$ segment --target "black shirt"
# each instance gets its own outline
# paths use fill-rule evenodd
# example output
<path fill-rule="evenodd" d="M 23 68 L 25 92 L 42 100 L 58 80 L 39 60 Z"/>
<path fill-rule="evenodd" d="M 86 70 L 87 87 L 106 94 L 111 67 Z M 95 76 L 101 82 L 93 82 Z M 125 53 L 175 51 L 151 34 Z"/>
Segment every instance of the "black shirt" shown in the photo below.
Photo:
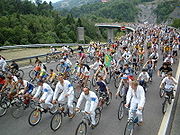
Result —
<path fill-rule="evenodd" d="M 163 72 L 167 74 L 167 73 L 172 71 L 172 68 L 170 67 L 166 67 L 166 69 L 163 65 L 159 70 L 159 71 Z"/>
<path fill-rule="evenodd" d="M 18 64 L 14 63 L 11 64 L 12 69 L 14 69 L 18 70 L 19 68 Z"/>

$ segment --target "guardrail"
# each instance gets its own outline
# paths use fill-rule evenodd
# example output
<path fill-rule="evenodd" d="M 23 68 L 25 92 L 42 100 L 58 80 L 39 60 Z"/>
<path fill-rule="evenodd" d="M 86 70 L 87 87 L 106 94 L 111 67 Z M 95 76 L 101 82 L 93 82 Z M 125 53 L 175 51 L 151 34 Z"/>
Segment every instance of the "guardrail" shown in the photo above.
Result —
<path fill-rule="evenodd" d="M 12 49 L 27 48 L 33 48 L 48 47 L 52 46 L 55 47 L 70 46 L 81 46 L 90 45 L 88 44 L 82 44 L 73 43 L 69 44 L 36 44 L 22 45 L 8 46 L 4 46 L 0 47 L 0 50 Z"/>

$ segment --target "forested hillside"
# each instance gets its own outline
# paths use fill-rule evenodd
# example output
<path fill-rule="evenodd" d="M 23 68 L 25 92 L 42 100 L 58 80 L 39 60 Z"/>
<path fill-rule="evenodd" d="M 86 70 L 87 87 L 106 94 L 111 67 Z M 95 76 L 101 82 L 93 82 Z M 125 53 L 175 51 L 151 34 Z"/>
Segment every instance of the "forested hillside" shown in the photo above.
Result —
<path fill-rule="evenodd" d="M 97 28 L 95 28 L 94 23 L 84 18 L 77 19 L 73 17 L 69 14 L 66 16 L 60 16 L 58 12 L 53 10 L 52 4 L 44 2 L 41 4 L 40 0 L 36 0 L 36 3 L 33 3 L 27 0 L 1 0 L 0 3 L 0 39 L 0 45 L 26 44 L 45 43 L 68 43 L 77 42 L 77 26 L 84 26 L 86 34 L 85 38 L 86 42 L 90 42 L 90 40 L 102 40 L 104 39 L 99 33 Z"/>

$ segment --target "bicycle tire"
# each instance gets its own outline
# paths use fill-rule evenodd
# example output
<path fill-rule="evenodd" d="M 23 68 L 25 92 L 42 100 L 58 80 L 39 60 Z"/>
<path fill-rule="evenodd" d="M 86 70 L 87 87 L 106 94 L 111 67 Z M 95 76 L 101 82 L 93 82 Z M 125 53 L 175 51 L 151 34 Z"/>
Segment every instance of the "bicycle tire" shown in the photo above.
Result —
<path fill-rule="evenodd" d="M 165 114 L 167 110 L 168 105 L 167 100 L 168 99 L 165 99 L 162 105 L 162 113 Z"/>
<path fill-rule="evenodd" d="M 42 112 L 38 109 L 34 109 L 30 114 L 28 118 L 28 122 L 31 126 L 35 126 L 41 121 L 42 117 Z M 38 112 L 38 118 L 36 122 L 32 122 L 31 119 L 32 114 L 33 115 L 37 115 Z M 35 113 L 37 114 L 34 114 Z"/>
<path fill-rule="evenodd" d="M 79 123 L 79 125 L 77 127 L 75 132 L 75 135 L 87 135 L 87 124 L 83 122 Z M 84 128 L 84 129 L 83 128 Z M 83 130 L 82 129 L 83 129 Z"/>
<path fill-rule="evenodd" d="M 49 63 L 51 62 L 51 57 L 52 56 L 48 55 L 46 57 L 46 62 Z"/>
<path fill-rule="evenodd" d="M 125 127 L 124 131 L 124 135 L 133 135 L 134 127 L 134 123 L 129 121 L 128 121 Z"/>
<path fill-rule="evenodd" d="M 108 101 L 107 99 L 106 104 L 107 106 L 111 103 L 112 99 L 112 93 L 111 91 L 108 95 Z"/>
<path fill-rule="evenodd" d="M 95 127 L 99 124 L 101 117 L 101 110 L 98 108 L 96 108 L 95 111 L 96 114 L 95 115 L 96 122 Z"/>
<path fill-rule="evenodd" d="M 16 75 L 23 78 L 24 76 L 24 71 L 20 69 L 16 71 L 15 75 Z"/>
<path fill-rule="evenodd" d="M 35 71 L 34 70 L 30 70 L 29 73 L 29 77 L 30 79 L 34 79 L 35 77 Z"/>
<path fill-rule="evenodd" d="M 50 123 L 50 127 L 53 131 L 57 131 L 61 126 L 62 125 L 62 121 L 63 117 L 62 118 L 62 113 L 58 112 L 54 114 L 52 118 Z M 54 126 L 55 123 L 57 123 L 57 126 Z M 57 120 L 58 120 L 58 121 L 57 122 Z"/>
<path fill-rule="evenodd" d="M 86 63 L 90 63 L 91 59 L 89 56 L 87 57 L 86 58 Z"/>
<path fill-rule="evenodd" d="M 7 107 L 8 109 L 6 102 L 1 102 L 0 105 L 0 117 L 4 116 L 7 112 Z"/>
<path fill-rule="evenodd" d="M 121 120 L 124 116 L 124 103 L 125 102 L 121 101 L 118 108 L 118 119 Z"/>
<path fill-rule="evenodd" d="M 59 71 L 60 67 L 58 67 L 62 65 L 61 64 L 57 64 L 59 65 L 56 65 L 56 71 L 58 71 L 59 73 L 60 69 Z"/>
<path fill-rule="evenodd" d="M 120 80 L 117 75 L 117 78 L 115 74 L 114 80 L 114 84 L 115 88 L 118 88 L 119 86 Z"/>
<path fill-rule="evenodd" d="M 94 75 L 91 80 L 92 82 L 92 86 L 95 87 L 96 85 L 96 78 L 95 80 Z"/>
<path fill-rule="evenodd" d="M 161 89 L 160 88 L 159 93 L 160 98 L 162 98 L 164 95 L 164 91 L 165 90 Z"/>

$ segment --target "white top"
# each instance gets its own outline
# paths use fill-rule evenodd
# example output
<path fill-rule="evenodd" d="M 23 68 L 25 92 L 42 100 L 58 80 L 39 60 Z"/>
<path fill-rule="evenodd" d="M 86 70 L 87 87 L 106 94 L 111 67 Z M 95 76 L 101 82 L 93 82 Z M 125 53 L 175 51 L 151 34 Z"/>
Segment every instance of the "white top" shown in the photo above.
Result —
<path fill-rule="evenodd" d="M 173 58 L 172 57 L 168 58 L 170 57 L 166 57 L 164 60 L 164 62 L 171 62 L 169 63 L 173 64 Z"/>
<path fill-rule="evenodd" d="M 88 76 L 90 75 L 90 73 L 87 68 L 88 67 L 83 66 L 82 68 L 80 67 L 77 68 L 77 73 L 80 73 L 85 75 Z"/>
<path fill-rule="evenodd" d="M 137 106 L 144 107 L 145 101 L 145 94 L 144 90 L 142 86 L 138 85 L 137 88 L 136 92 L 130 87 L 129 87 L 126 98 L 126 103 L 129 104 L 130 102 L 130 101 L 134 103 L 137 103 L 139 105 Z M 132 97 L 132 101 L 131 99 Z"/>
<path fill-rule="evenodd" d="M 53 96 L 53 92 L 54 93 L 52 89 L 47 83 L 43 83 L 43 86 L 39 86 L 34 96 L 34 98 L 37 98 L 41 93 L 42 91 L 44 95 L 46 92 L 46 95 L 48 95 L 52 94 Z"/>
<path fill-rule="evenodd" d="M 174 77 L 168 78 L 170 77 L 166 77 L 162 80 L 161 84 L 164 84 L 165 82 L 165 84 L 164 88 L 167 89 L 174 88 L 174 87 L 177 83 L 176 79 Z"/>
<path fill-rule="evenodd" d="M 103 64 L 102 63 L 101 61 L 97 61 L 93 64 L 89 66 L 95 70 L 96 70 L 100 67 L 98 66 Z"/>
<path fill-rule="evenodd" d="M 84 94 L 84 92 L 82 92 L 78 100 L 77 105 L 76 107 L 79 108 L 84 98 L 89 102 L 91 102 L 93 105 L 94 102 L 98 103 L 99 102 L 98 99 L 97 95 L 92 91 L 89 91 L 89 94 L 87 95 Z"/>
<path fill-rule="evenodd" d="M 146 72 L 141 72 L 138 77 L 138 80 L 143 80 L 148 81 L 150 77 L 148 73 Z"/>
<path fill-rule="evenodd" d="M 53 96 L 53 100 L 56 100 L 58 96 L 58 95 L 62 90 L 62 93 L 72 95 L 70 94 L 74 94 L 74 90 L 72 85 L 68 80 L 64 80 L 64 84 L 62 85 L 59 81 L 56 85 L 55 91 Z"/>

